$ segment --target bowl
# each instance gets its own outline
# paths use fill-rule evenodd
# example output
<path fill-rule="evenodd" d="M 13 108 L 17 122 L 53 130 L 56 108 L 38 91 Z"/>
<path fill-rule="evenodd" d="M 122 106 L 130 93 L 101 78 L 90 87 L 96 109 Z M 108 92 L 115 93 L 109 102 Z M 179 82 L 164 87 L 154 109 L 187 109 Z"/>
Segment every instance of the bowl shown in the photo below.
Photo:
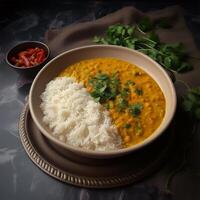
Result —
<path fill-rule="evenodd" d="M 40 71 L 34 80 L 30 90 L 29 99 L 30 112 L 35 123 L 41 132 L 48 140 L 58 151 L 64 155 L 68 154 L 70 152 L 74 153 L 77 155 L 92 158 L 102 159 L 122 156 L 126 154 L 131 153 L 139 149 L 144 147 L 149 144 L 157 138 L 163 133 L 170 123 L 174 115 L 176 108 L 176 95 L 173 83 L 164 69 L 156 62 L 147 56 L 137 51 L 122 47 L 117 46 L 105 45 L 92 45 L 78 48 L 64 52 L 53 59 Z M 50 134 L 51 130 L 44 124 L 42 120 L 43 116 L 42 110 L 40 108 L 41 101 L 40 96 L 45 89 L 46 84 L 50 81 L 55 77 L 67 66 L 85 59 L 97 58 L 98 57 L 111 57 L 120 59 L 136 65 L 145 71 L 155 80 L 162 90 L 165 97 L 166 103 L 166 111 L 162 122 L 160 126 L 150 136 L 140 143 L 130 147 L 113 151 L 103 152 L 98 151 L 86 150 L 76 147 L 71 146 L 63 143 L 55 138 Z"/>
<path fill-rule="evenodd" d="M 41 42 L 37 41 L 27 41 L 20 43 L 13 47 L 7 52 L 6 59 L 7 64 L 13 69 L 20 74 L 27 77 L 35 77 L 35 76 L 42 67 L 47 63 L 50 53 L 50 51 L 47 45 Z M 37 47 L 43 49 L 45 52 L 46 56 L 44 61 L 38 64 L 28 67 L 19 67 L 15 65 L 11 62 L 11 58 L 15 56 L 20 52 L 30 48 L 35 48 Z"/>

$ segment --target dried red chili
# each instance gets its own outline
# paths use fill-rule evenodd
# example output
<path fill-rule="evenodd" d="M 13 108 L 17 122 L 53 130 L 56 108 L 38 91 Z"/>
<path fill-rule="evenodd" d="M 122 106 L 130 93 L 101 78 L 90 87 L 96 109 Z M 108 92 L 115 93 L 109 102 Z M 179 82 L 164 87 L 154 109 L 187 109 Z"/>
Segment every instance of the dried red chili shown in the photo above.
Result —
<path fill-rule="evenodd" d="M 29 48 L 24 51 L 19 52 L 17 55 L 11 58 L 11 63 L 19 67 L 29 67 L 42 63 L 46 58 L 46 54 L 44 50 L 44 49 L 36 47 L 37 48 Z"/>

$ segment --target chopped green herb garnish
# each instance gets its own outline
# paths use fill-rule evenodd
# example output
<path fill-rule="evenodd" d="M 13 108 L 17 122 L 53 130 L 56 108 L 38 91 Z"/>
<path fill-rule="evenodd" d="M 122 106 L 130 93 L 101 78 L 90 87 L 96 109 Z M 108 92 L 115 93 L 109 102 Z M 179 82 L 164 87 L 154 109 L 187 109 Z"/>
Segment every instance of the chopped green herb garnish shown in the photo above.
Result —
<path fill-rule="evenodd" d="M 120 112 L 124 110 L 128 107 L 128 102 L 124 97 L 123 99 L 120 95 L 117 105 L 117 110 Z"/>
<path fill-rule="evenodd" d="M 129 129 L 131 126 L 132 125 L 128 123 L 124 125 L 124 128 Z"/>
<path fill-rule="evenodd" d="M 135 85 L 135 82 L 131 81 L 133 80 L 129 80 L 124 84 L 128 87 L 130 85 Z"/>
<path fill-rule="evenodd" d="M 136 130 L 136 136 L 137 136 L 141 135 L 142 131 L 142 126 L 140 122 L 141 121 L 136 121 L 135 132 Z"/>
<path fill-rule="evenodd" d="M 129 111 L 133 117 L 138 117 L 141 113 L 143 106 L 141 103 L 136 103 L 132 105 L 130 105 L 129 110 Z"/>
<path fill-rule="evenodd" d="M 143 95 L 143 90 L 138 88 L 136 88 L 135 91 L 135 93 L 139 96 Z"/>
<path fill-rule="evenodd" d="M 98 98 L 94 98 L 94 100 L 97 104 L 99 102 L 100 98 L 101 97 L 96 97 Z"/>
<path fill-rule="evenodd" d="M 130 93 L 130 89 L 126 87 L 123 89 L 122 89 L 121 93 L 121 97 L 124 98 L 126 98 Z"/>
<path fill-rule="evenodd" d="M 93 40 L 95 43 L 100 44 L 108 44 L 108 41 L 107 43 L 106 39 L 96 36 L 95 36 Z"/>
<path fill-rule="evenodd" d="M 114 74 L 110 77 L 106 74 L 99 74 L 89 80 L 89 84 L 91 85 L 93 89 L 91 93 L 90 93 L 92 97 L 94 97 L 96 101 L 104 102 L 105 101 L 110 99 L 114 99 L 118 94 L 119 93 L 118 89 L 119 85 L 119 80 L 116 74 Z"/>
<path fill-rule="evenodd" d="M 109 110 L 110 109 L 110 105 L 111 104 L 107 103 L 103 105 L 105 106 L 104 107 Z"/>
<path fill-rule="evenodd" d="M 147 34 L 147 38 L 151 41 L 154 41 L 154 44 L 156 44 L 160 43 L 160 40 L 158 35 L 153 31 L 151 31 L 151 32 Z"/>

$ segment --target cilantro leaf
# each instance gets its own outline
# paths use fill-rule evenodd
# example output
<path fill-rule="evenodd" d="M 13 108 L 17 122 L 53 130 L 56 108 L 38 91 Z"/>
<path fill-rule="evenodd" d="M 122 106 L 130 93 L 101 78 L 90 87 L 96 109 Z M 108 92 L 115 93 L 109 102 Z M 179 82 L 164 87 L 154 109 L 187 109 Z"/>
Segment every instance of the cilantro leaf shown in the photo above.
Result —
<path fill-rule="evenodd" d="M 132 124 L 128 123 L 124 125 L 124 128 L 128 129 L 132 126 L 130 125 Z"/>
<path fill-rule="evenodd" d="M 105 74 L 99 74 L 89 80 L 89 83 L 92 87 L 91 96 L 95 98 L 96 101 L 104 102 L 104 101 L 115 98 L 118 94 L 119 93 L 118 89 L 119 85 L 119 80 L 116 74 L 115 74 L 110 77 L 109 75 Z"/>
<path fill-rule="evenodd" d="M 155 32 L 156 25 L 164 27 L 168 27 L 166 19 L 161 20 L 154 23 L 147 17 L 145 17 L 138 22 L 137 26 L 132 26 L 121 24 L 116 24 L 108 27 L 105 37 L 101 37 L 95 36 L 93 42 L 100 44 L 108 44 L 122 46 L 137 50 L 147 55 L 167 69 L 175 71 L 180 73 L 185 72 L 192 70 L 192 65 L 187 62 L 187 55 L 184 47 L 182 43 L 166 44 L 161 42 L 159 36 Z M 139 30 L 140 34 L 137 34 Z M 142 30 L 142 35 L 141 33 Z"/>
<path fill-rule="evenodd" d="M 120 95 L 117 106 L 117 110 L 120 112 L 124 110 L 128 107 L 128 102 L 124 97 L 123 99 Z"/>
<path fill-rule="evenodd" d="M 143 106 L 141 103 L 136 103 L 132 105 L 130 105 L 129 110 L 130 114 L 134 117 L 138 117 L 141 113 Z"/>
<path fill-rule="evenodd" d="M 136 136 L 140 136 L 141 135 L 143 130 L 142 127 L 141 122 L 140 121 L 136 121 L 135 132 L 136 130 Z"/>
<path fill-rule="evenodd" d="M 143 95 L 143 90 L 139 88 L 136 88 L 135 91 L 135 93 L 139 96 Z"/>

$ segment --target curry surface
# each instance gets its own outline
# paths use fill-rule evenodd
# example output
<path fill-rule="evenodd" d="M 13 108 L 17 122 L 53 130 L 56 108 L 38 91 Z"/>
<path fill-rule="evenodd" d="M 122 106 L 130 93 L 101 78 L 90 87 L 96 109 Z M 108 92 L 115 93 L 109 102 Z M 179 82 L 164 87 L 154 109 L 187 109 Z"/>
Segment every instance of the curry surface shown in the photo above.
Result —
<path fill-rule="evenodd" d="M 156 82 L 145 72 L 136 66 L 127 62 L 113 58 L 97 58 L 93 59 L 85 60 L 66 67 L 58 76 L 65 76 L 74 77 L 78 82 L 82 82 L 89 92 L 91 92 L 92 88 L 89 80 L 99 74 L 103 73 L 111 76 L 115 73 L 118 73 L 119 85 L 120 88 L 127 87 L 127 81 L 135 83 L 128 85 L 129 93 L 126 98 L 129 105 L 139 104 L 143 106 L 142 107 L 140 115 L 135 117 L 130 112 L 128 108 L 120 112 L 117 106 L 118 96 L 115 98 L 102 103 L 102 104 L 110 107 L 107 108 L 114 123 L 118 129 L 118 131 L 122 138 L 124 147 L 128 147 L 138 143 L 142 141 L 153 133 L 158 127 L 161 123 L 163 119 L 165 112 L 165 99 L 163 94 L 160 88 Z M 139 93 L 135 91 L 139 89 L 141 91 L 143 91 Z"/>

